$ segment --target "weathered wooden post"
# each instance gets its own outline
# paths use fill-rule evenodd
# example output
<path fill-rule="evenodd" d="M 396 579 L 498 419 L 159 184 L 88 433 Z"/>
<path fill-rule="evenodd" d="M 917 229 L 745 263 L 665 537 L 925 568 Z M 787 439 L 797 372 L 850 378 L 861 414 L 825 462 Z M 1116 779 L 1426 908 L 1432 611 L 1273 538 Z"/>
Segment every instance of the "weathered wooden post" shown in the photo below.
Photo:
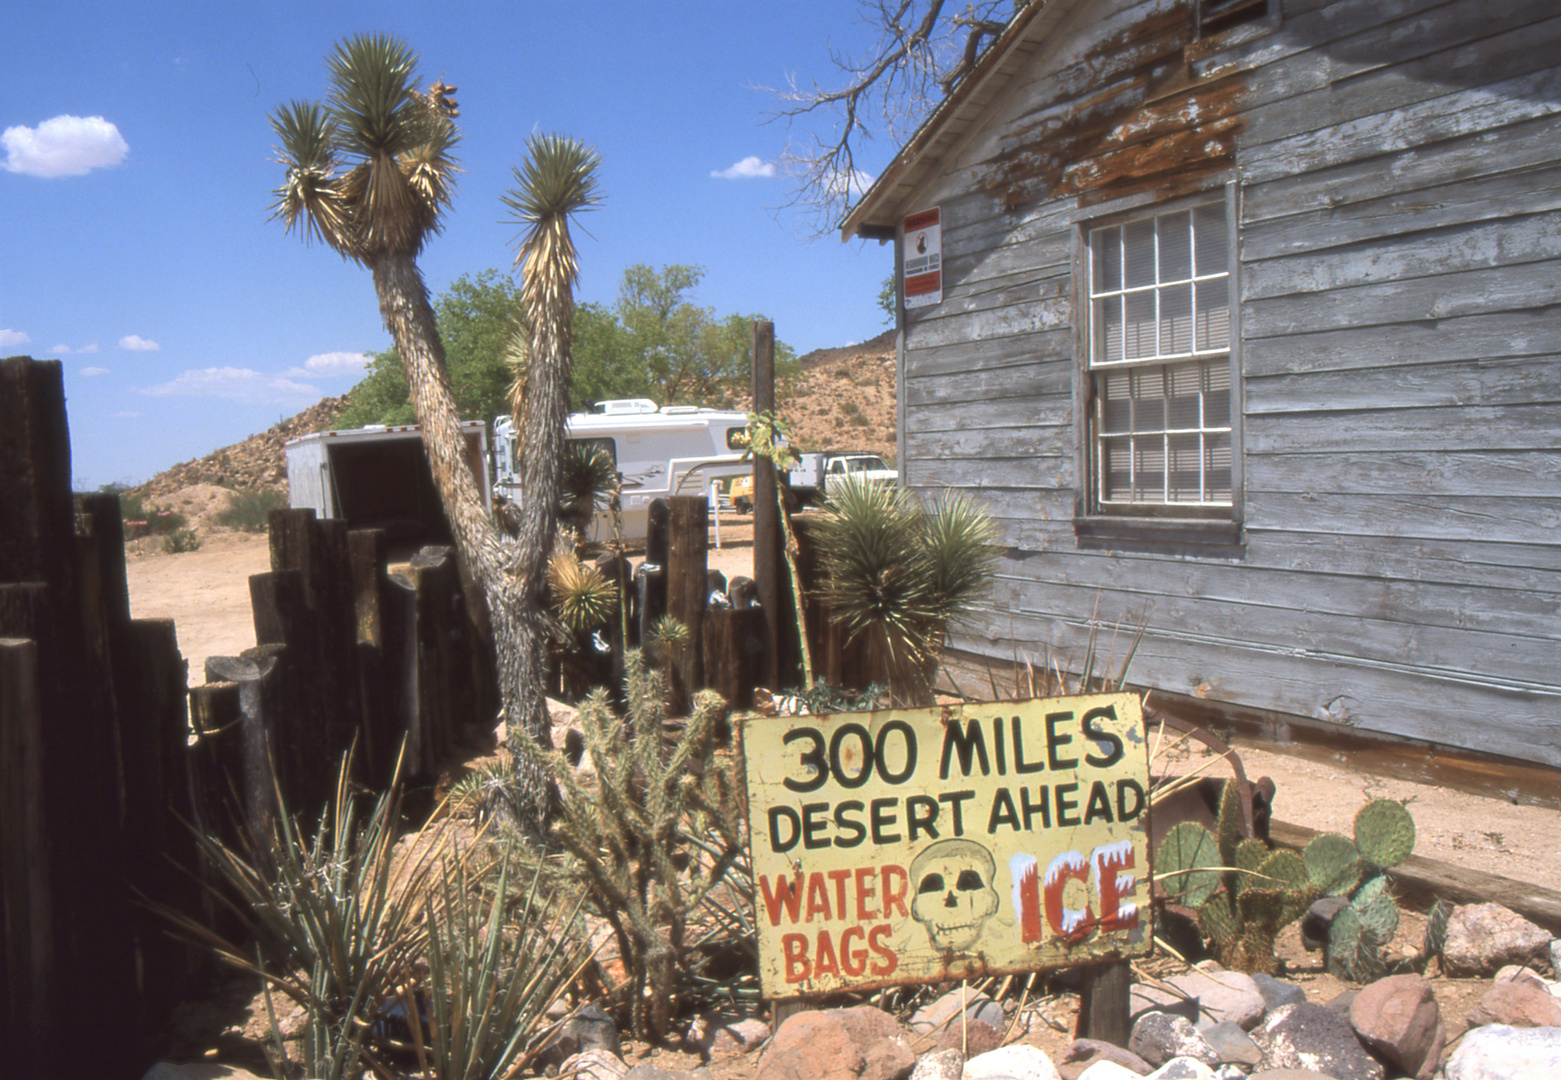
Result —
<path fill-rule="evenodd" d="M 668 533 L 667 607 L 669 615 L 679 621 L 688 631 L 687 642 L 669 665 L 669 713 L 675 716 L 686 715 L 693 694 L 704 685 L 703 662 L 703 627 L 707 597 L 708 557 L 708 502 L 703 496 L 673 496 L 669 499 L 670 519 Z"/>

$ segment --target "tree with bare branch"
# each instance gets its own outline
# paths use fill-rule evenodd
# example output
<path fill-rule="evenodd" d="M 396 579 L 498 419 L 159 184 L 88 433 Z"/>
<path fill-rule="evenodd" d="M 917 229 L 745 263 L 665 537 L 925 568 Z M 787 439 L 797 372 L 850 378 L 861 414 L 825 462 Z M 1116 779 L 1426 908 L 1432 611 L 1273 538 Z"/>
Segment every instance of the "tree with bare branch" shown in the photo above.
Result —
<path fill-rule="evenodd" d="M 874 45 L 861 57 L 831 49 L 830 58 L 843 79 L 841 86 L 801 85 L 794 78 L 785 89 L 773 89 L 780 101 L 772 116 L 805 133 L 782 158 L 796 184 L 789 205 L 809 211 L 810 225 L 818 236 L 833 230 L 873 178 L 856 166 L 858 148 L 880 134 L 896 144 L 903 141 L 926 116 L 936 102 L 949 94 L 974 67 L 983 51 L 1030 0 L 978 0 L 954 15 L 945 0 L 858 0 L 864 22 L 878 30 Z M 827 133 L 810 124 L 821 115 L 834 120 Z"/>

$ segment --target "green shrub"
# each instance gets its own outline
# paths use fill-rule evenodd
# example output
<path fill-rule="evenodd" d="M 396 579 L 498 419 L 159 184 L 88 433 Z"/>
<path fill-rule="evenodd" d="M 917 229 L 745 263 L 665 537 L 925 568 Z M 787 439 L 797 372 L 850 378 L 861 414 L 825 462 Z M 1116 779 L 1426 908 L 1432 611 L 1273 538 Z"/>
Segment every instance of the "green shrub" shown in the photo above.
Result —
<path fill-rule="evenodd" d="M 269 511 L 286 506 L 286 500 L 282 492 L 271 489 L 232 492 L 226 507 L 218 513 L 215 520 L 217 524 L 247 532 L 264 532 L 267 528 Z"/>
<path fill-rule="evenodd" d="M 201 547 L 202 542 L 199 536 L 193 529 L 177 528 L 163 536 L 162 547 L 166 553 L 173 554 L 193 552 Z"/>

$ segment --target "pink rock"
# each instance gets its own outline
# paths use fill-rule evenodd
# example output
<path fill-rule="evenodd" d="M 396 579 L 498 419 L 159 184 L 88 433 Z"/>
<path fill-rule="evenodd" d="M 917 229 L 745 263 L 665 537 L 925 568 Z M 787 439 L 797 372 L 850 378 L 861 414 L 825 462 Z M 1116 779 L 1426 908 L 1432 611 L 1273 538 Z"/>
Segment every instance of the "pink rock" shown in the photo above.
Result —
<path fill-rule="evenodd" d="M 1350 1022 L 1358 1037 L 1369 1047 L 1420 1080 L 1430 1077 L 1436 1069 L 1439 1049 L 1440 1013 L 1431 984 L 1419 975 L 1407 974 L 1384 978 L 1365 987 L 1356 995 L 1350 1007 Z"/>
<path fill-rule="evenodd" d="M 1506 964 L 1522 964 L 1542 952 L 1551 940 L 1549 933 L 1499 903 L 1457 906 L 1448 922 L 1446 940 L 1443 950 L 1443 965 L 1448 974 L 1457 977 L 1490 975 Z"/>
<path fill-rule="evenodd" d="M 917 1063 L 905 1035 L 891 1015 L 870 1006 L 858 1006 L 854 1008 L 804 1012 L 793 1015 L 782 1024 L 760 1060 L 754 1080 L 905 1080 Z"/>
<path fill-rule="evenodd" d="M 1561 999 L 1554 998 L 1545 988 L 1524 982 L 1507 982 L 1495 986 L 1484 995 L 1468 1016 L 1469 1027 L 1476 1027 L 1492 1024 L 1502 1024 L 1514 1027 L 1561 1027 Z"/>

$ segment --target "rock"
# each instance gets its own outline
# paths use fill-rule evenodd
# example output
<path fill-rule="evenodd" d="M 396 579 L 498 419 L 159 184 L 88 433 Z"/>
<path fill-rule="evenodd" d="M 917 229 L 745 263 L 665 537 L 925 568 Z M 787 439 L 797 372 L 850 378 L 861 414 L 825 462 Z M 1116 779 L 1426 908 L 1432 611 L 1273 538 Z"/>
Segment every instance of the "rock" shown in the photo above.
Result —
<path fill-rule="evenodd" d="M 1261 1070 L 1250 1074 L 1249 1080 L 1335 1080 L 1326 1074 L 1309 1069 L 1276 1068 Z"/>
<path fill-rule="evenodd" d="M 1517 1028 L 1536 1028 L 1561 1027 L 1561 1000 L 1551 995 L 1548 989 L 1528 983 L 1510 982 L 1493 986 L 1468 1013 L 1468 1026 L 1504 1025 Z"/>
<path fill-rule="evenodd" d="M 917 1062 L 904 1032 L 890 1015 L 869 1005 L 852 1008 L 801 1012 L 789 1017 L 780 1027 L 759 1062 L 754 1080 L 901 1080 L 909 1075 Z"/>
<path fill-rule="evenodd" d="M 1191 1057 L 1211 1066 L 1219 1063 L 1218 1055 L 1201 1034 L 1185 1017 L 1164 1012 L 1151 1011 L 1140 1016 L 1133 1026 L 1128 1048 L 1156 1068 L 1176 1057 Z"/>
<path fill-rule="evenodd" d="M 1522 964 L 1543 953 L 1551 939 L 1549 933 L 1502 905 L 1489 903 L 1457 906 L 1448 921 L 1446 939 L 1442 955 L 1444 968 L 1448 974 L 1457 977 L 1491 975 L 1505 964 Z"/>
<path fill-rule="evenodd" d="M 1356 1037 L 1348 1019 L 1327 1007 L 1311 1003 L 1284 1006 L 1270 1014 L 1252 1033 L 1252 1038 L 1264 1052 L 1264 1066 L 1271 1068 L 1310 1069 L 1341 1080 L 1383 1080 L 1385 1073 L 1382 1065 L 1367 1052 Z"/>
<path fill-rule="evenodd" d="M 559 1065 L 566 1059 L 589 1050 L 604 1050 L 616 1056 L 621 1055 L 621 1044 L 616 1026 L 609 1014 L 597 1004 L 593 1003 L 581 1007 L 560 1023 L 538 1054 L 537 1061 L 542 1064 Z"/>
<path fill-rule="evenodd" d="M 1152 1073 L 1147 1080 L 1215 1080 L 1215 1070 L 1208 1065 L 1191 1057 L 1177 1057 L 1169 1061 Z"/>
<path fill-rule="evenodd" d="M 961 1080 L 1060 1080 L 1057 1069 L 1045 1052 L 1036 1047 L 1024 1045 L 1009 1045 L 966 1061 Z"/>
<path fill-rule="evenodd" d="M 1348 905 L 1348 897 L 1328 896 L 1315 901 L 1302 918 L 1300 925 L 1302 944 L 1307 951 L 1317 951 L 1326 948 L 1332 921 L 1339 910 Z"/>
<path fill-rule="evenodd" d="M 1255 1067 L 1261 1064 L 1263 1059 L 1262 1051 L 1239 1024 L 1231 1021 L 1225 1021 L 1201 1030 L 1205 1039 L 1218 1055 L 1220 1064 L 1233 1064 Z"/>
<path fill-rule="evenodd" d="M 951 991 L 931 1003 L 916 1010 L 905 1027 L 914 1034 L 929 1034 L 955 1022 L 960 1015 L 963 1003 L 963 1015 L 972 1020 L 978 1020 L 1000 1029 L 1005 1026 L 1005 1017 L 1001 1006 L 984 994 L 964 995 L 959 991 Z"/>
<path fill-rule="evenodd" d="M 1134 1022 L 1147 1012 L 1160 1011 L 1182 1016 L 1195 1025 L 1199 1018 L 1198 1005 L 1195 1000 L 1156 986 L 1136 982 L 1130 989 L 1129 1015 Z"/>
<path fill-rule="evenodd" d="M 1251 976 L 1235 971 L 1209 971 L 1196 969 L 1166 980 L 1168 985 L 1197 1000 L 1200 1013 L 1196 1025 L 1201 1031 L 1225 1021 L 1235 1022 L 1244 1030 L 1249 1030 L 1259 1022 L 1267 1010 L 1265 999 Z"/>
<path fill-rule="evenodd" d="M 962 1024 L 952 1022 L 942 1030 L 937 1046 L 937 1050 L 958 1049 L 964 1057 L 973 1058 L 997 1049 L 1002 1046 L 1004 1031 L 980 1020 L 970 1020 Z"/>
<path fill-rule="evenodd" d="M 1089 1066 L 1078 1075 L 1077 1080 L 1141 1080 L 1142 1075 L 1111 1061 L 1101 1060 Z"/>
<path fill-rule="evenodd" d="M 1247 1070 L 1241 1066 L 1233 1064 L 1224 1064 L 1214 1071 L 1215 1080 L 1246 1080 Z"/>
<path fill-rule="evenodd" d="M 686 1037 L 688 1042 L 698 1047 L 711 1057 L 723 1057 L 750 1052 L 758 1048 L 770 1034 L 768 1025 L 758 1018 L 719 1013 L 706 1013 L 695 1018 L 690 1024 Z"/>
<path fill-rule="evenodd" d="M 1264 974 L 1253 974 L 1251 978 L 1265 1001 L 1268 1012 L 1283 1005 L 1300 1003 L 1306 1000 L 1305 992 L 1299 985 Z"/>
<path fill-rule="evenodd" d="M 617 1055 L 605 1050 L 597 1049 L 590 1049 L 565 1059 L 559 1067 L 559 1077 L 572 1077 L 576 1080 L 621 1080 L 629 1070 L 627 1064 Z"/>
<path fill-rule="evenodd" d="M 1147 1075 L 1154 1067 L 1131 1051 L 1100 1040 L 1080 1038 L 1074 1040 L 1063 1054 L 1057 1068 L 1063 1080 L 1077 1080 L 1094 1065 L 1101 1062 L 1110 1062 L 1137 1076 Z"/>
<path fill-rule="evenodd" d="M 1551 969 L 1551 978 L 1561 983 L 1561 938 L 1551 939 L 1548 947 Z"/>
<path fill-rule="evenodd" d="M 646 1063 L 642 1063 L 630 1068 L 624 1076 L 622 1080 L 710 1080 L 709 1070 L 702 1068 L 692 1070 L 668 1069 Z"/>
<path fill-rule="evenodd" d="M 1438 1006 L 1431 984 L 1419 975 L 1407 974 L 1381 979 L 1367 986 L 1356 995 L 1349 1012 L 1351 1025 L 1359 1038 L 1367 1047 L 1411 1076 L 1425 1080 L 1435 1071 L 1445 1037 Z"/>
<path fill-rule="evenodd" d="M 1324 1007 L 1344 1017 L 1348 1017 L 1354 1001 L 1360 992 L 1356 990 L 1346 990 L 1340 992 L 1328 1001 Z"/>
<path fill-rule="evenodd" d="M 1497 984 L 1518 983 L 1533 985 L 1549 993 L 1549 983 L 1530 968 L 1520 965 L 1505 965 L 1494 975 L 1493 982 Z"/>
<path fill-rule="evenodd" d="M 1443 1069 L 1446 1080 L 1546 1080 L 1561 1075 L 1561 1028 L 1517 1028 L 1501 1025 L 1490 1025 L 1468 1031 Z"/>
<path fill-rule="evenodd" d="M 180 1064 L 158 1062 L 151 1067 L 141 1080 L 262 1080 L 256 1074 L 237 1067 L 203 1062 Z"/>
<path fill-rule="evenodd" d="M 957 1049 L 946 1049 L 926 1054 L 917 1063 L 909 1080 L 961 1080 L 965 1059 L 963 1054 Z"/>

